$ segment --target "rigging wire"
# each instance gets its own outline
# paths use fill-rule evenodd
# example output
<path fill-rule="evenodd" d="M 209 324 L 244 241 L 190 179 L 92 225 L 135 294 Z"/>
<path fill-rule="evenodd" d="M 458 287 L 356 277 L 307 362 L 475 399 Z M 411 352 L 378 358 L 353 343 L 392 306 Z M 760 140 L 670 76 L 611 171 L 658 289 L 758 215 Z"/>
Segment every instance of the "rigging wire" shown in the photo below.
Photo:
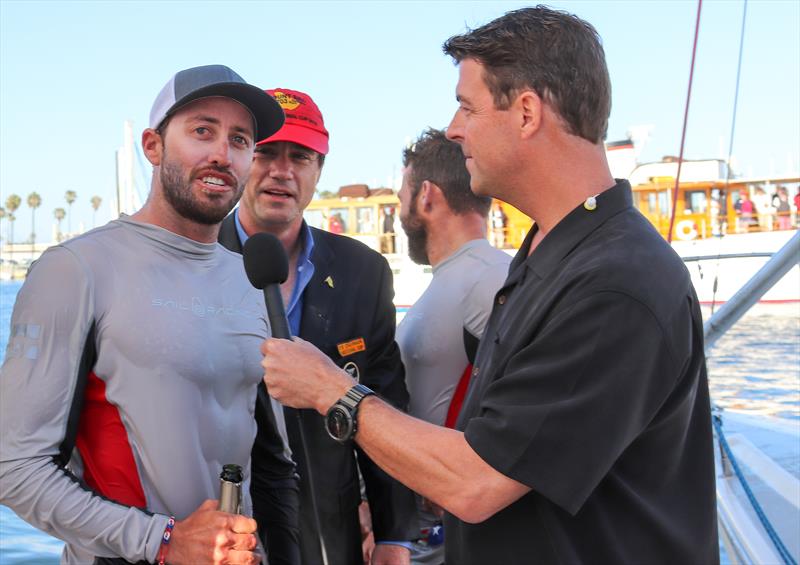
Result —
<path fill-rule="evenodd" d="M 676 212 L 676 208 L 681 170 L 683 159 L 688 118 L 696 56 L 697 47 L 700 24 L 700 20 L 702 5 L 702 0 L 698 0 L 695 32 L 693 45 L 688 88 L 684 116 L 680 148 L 678 160 L 678 166 L 673 193 L 672 202 L 672 208 L 668 234 L 668 242 L 672 243 L 673 232 Z"/>
<path fill-rule="evenodd" d="M 740 43 L 734 97 L 733 111 L 726 166 L 726 171 L 725 192 L 726 198 L 731 196 L 728 190 L 732 174 L 731 163 L 733 150 L 735 129 L 737 114 L 738 100 L 742 63 L 745 33 L 745 29 L 748 1 L 744 0 L 740 39 Z M 711 312 L 713 314 L 715 310 L 717 285 L 718 270 L 721 253 L 721 250 L 717 257 L 716 270 L 712 293 Z M 719 236 L 722 237 L 721 231 Z"/>

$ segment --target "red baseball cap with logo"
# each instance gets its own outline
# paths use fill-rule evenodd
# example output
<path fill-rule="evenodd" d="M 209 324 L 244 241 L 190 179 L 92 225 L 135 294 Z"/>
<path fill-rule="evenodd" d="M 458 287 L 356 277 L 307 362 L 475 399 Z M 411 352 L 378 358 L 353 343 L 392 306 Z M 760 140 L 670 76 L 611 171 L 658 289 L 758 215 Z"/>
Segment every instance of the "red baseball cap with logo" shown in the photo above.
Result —
<path fill-rule="evenodd" d="M 274 98 L 282 108 L 285 114 L 285 123 L 278 132 L 267 138 L 259 141 L 257 145 L 281 141 L 292 142 L 309 148 L 324 155 L 329 152 L 329 134 L 325 127 L 322 115 L 318 107 L 308 94 L 290 89 L 278 88 L 265 91 Z"/>

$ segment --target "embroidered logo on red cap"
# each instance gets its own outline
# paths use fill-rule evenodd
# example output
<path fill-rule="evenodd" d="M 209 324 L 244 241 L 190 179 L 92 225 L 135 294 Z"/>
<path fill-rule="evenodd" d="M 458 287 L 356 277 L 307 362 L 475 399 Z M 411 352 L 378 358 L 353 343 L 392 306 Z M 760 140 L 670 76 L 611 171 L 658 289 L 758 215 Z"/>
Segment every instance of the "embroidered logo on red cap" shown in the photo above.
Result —
<path fill-rule="evenodd" d="M 290 94 L 280 91 L 276 90 L 273 95 L 276 100 L 279 104 L 284 110 L 294 110 L 302 103 Z"/>

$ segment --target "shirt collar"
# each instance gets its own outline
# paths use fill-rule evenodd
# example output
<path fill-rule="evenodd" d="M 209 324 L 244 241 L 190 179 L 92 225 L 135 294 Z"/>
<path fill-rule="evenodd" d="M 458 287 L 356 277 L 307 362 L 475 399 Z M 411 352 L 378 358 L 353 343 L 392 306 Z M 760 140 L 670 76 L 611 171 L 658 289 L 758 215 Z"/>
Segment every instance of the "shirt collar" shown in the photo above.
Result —
<path fill-rule="evenodd" d="M 478 239 L 470 240 L 465 243 L 449 256 L 434 267 L 432 267 L 432 271 L 435 275 L 440 270 L 456 260 L 456 258 L 466 253 L 472 249 L 483 246 L 490 246 L 489 242 L 484 238 L 480 238 Z"/>
<path fill-rule="evenodd" d="M 593 232 L 611 217 L 632 206 L 631 188 L 628 181 L 617 179 L 616 185 L 596 196 L 596 207 L 590 211 L 583 202 L 561 220 L 546 236 L 529 257 L 528 252 L 533 237 L 538 229 L 535 225 L 531 228 L 510 267 L 510 273 L 514 273 L 517 267 L 524 264 L 540 278 L 544 278 L 586 237 Z"/>
<path fill-rule="evenodd" d="M 302 270 L 305 265 L 310 262 L 310 257 L 314 246 L 314 242 L 310 228 L 303 219 L 299 234 L 301 241 L 301 249 L 297 264 L 298 270 Z M 239 217 L 239 206 L 234 211 L 234 220 L 237 234 L 242 245 L 242 247 L 249 237 L 242 226 Z"/>

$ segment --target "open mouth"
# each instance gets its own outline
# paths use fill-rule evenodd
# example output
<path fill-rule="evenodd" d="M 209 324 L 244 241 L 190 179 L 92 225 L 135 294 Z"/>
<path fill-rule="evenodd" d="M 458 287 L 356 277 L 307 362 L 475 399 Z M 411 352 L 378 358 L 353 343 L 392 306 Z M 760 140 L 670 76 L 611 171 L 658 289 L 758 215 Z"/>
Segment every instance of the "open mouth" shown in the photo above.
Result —
<path fill-rule="evenodd" d="M 197 179 L 204 189 L 209 192 L 224 192 L 229 190 L 234 186 L 234 182 L 232 178 L 225 174 L 219 173 L 207 173 L 204 175 L 197 177 Z"/>
<path fill-rule="evenodd" d="M 277 188 L 271 188 L 263 191 L 263 193 L 275 198 L 284 199 L 290 199 L 294 197 L 291 192 Z"/>

